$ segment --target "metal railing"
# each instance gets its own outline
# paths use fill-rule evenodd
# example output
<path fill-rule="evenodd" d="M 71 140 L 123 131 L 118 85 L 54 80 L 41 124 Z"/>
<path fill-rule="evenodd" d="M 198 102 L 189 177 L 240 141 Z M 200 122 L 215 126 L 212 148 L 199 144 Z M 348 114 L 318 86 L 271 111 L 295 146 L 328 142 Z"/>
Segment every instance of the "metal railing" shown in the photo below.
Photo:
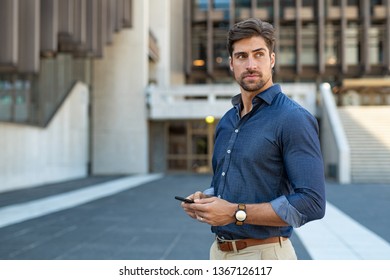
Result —
<path fill-rule="evenodd" d="M 327 177 L 335 178 L 339 183 L 346 184 L 351 182 L 350 149 L 348 141 L 337 110 L 335 99 L 331 90 L 331 86 L 327 83 L 320 85 L 320 90 L 322 103 L 321 130 L 321 139 L 325 170 Z"/>

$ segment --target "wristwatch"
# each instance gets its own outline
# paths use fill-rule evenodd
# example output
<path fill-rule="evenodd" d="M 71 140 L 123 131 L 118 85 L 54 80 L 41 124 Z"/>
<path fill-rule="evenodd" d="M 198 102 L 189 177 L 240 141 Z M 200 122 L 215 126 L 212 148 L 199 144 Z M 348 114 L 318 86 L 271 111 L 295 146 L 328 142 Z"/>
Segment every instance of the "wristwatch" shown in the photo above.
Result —
<path fill-rule="evenodd" d="M 238 207 L 236 212 L 235 213 L 235 217 L 236 221 L 235 224 L 240 226 L 243 225 L 245 220 L 246 220 L 247 216 L 246 209 L 246 205 L 244 204 L 238 204 Z"/>

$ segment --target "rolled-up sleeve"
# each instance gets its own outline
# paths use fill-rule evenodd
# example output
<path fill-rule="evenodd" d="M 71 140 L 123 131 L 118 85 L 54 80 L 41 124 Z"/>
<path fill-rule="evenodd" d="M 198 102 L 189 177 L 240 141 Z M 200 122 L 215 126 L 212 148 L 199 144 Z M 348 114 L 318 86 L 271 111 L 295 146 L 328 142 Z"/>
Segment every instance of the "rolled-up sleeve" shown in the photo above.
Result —
<path fill-rule="evenodd" d="M 273 209 L 278 215 L 279 217 L 287 223 L 295 228 L 297 228 L 306 223 L 307 219 L 307 217 L 298 211 L 295 207 L 291 205 L 285 196 L 282 196 L 270 202 Z"/>
<path fill-rule="evenodd" d="M 282 147 L 285 172 L 289 181 L 292 190 L 290 194 L 281 196 L 270 202 L 274 210 L 285 222 L 294 227 L 299 227 L 310 221 L 322 218 L 325 214 L 325 207 L 326 203 L 325 196 L 325 184 L 323 163 L 318 133 L 318 124 L 314 117 L 304 110 L 299 110 L 300 114 L 293 114 L 284 122 L 282 134 Z"/>

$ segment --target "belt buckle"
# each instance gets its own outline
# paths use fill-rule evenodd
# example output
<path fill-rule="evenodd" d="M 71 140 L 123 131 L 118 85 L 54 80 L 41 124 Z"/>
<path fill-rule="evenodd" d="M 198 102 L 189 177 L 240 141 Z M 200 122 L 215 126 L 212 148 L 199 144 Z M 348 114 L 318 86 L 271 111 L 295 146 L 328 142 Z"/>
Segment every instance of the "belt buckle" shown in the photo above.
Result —
<path fill-rule="evenodd" d="M 223 244 L 227 242 L 224 238 L 225 237 L 221 237 L 217 235 L 216 234 L 216 239 L 218 244 Z"/>
<path fill-rule="evenodd" d="M 245 246 L 241 248 L 238 248 L 237 240 L 225 240 L 225 238 L 220 236 L 216 235 L 217 247 L 218 245 L 219 250 L 226 252 L 238 252 L 238 250 L 241 250 L 247 247 L 244 241 L 244 244 Z"/>
<path fill-rule="evenodd" d="M 224 238 L 217 235 L 216 236 L 217 245 L 219 250 L 224 251 L 221 247 L 222 244 L 226 244 L 228 242 L 224 240 Z"/>

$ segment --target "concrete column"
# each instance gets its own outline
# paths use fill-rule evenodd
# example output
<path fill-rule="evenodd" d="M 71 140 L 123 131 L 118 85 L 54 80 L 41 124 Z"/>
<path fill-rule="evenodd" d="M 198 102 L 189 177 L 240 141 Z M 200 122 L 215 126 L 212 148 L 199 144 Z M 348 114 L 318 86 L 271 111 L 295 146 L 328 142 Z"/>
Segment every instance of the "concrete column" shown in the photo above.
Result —
<path fill-rule="evenodd" d="M 296 0 L 295 12 L 296 20 L 296 53 L 295 51 L 296 59 L 296 74 L 299 76 L 302 72 L 302 19 L 301 12 L 302 4 L 302 0 Z"/>
<path fill-rule="evenodd" d="M 325 72 L 325 13 L 324 0 L 319 0 L 318 3 L 318 10 L 317 8 L 318 14 L 318 18 L 317 22 L 318 26 L 317 28 L 318 32 L 317 38 L 318 42 L 318 56 L 317 60 L 318 64 L 318 68 L 319 74 L 324 74 Z"/>
<path fill-rule="evenodd" d="M 278 56 L 280 53 L 280 2 L 279 0 L 275 0 L 273 4 L 273 11 L 274 9 L 273 17 L 273 25 L 275 29 L 275 34 L 276 40 L 275 49 L 274 51 L 276 55 L 276 60 L 274 68 L 275 72 L 278 73 L 280 69 L 280 65 L 279 61 Z"/>
<path fill-rule="evenodd" d="M 105 48 L 105 55 L 103 59 L 94 61 L 92 97 L 92 121 L 93 125 L 92 154 L 92 174 L 128 174 L 148 172 L 148 139 L 147 114 L 145 100 L 145 90 L 148 80 L 148 59 L 149 1 L 133 1 L 133 15 L 134 19 L 132 29 L 122 29 L 119 33 L 115 33 L 113 37 L 113 43 Z"/>
<path fill-rule="evenodd" d="M 49 55 L 50 54 L 57 52 L 58 40 L 57 41 L 58 31 L 58 16 L 59 12 L 58 5 L 58 0 L 41 0 L 40 11 L 41 14 L 40 27 L 41 34 L 40 39 L 40 49 L 41 53 Z"/>
<path fill-rule="evenodd" d="M 170 10 L 169 14 L 170 20 L 170 39 L 169 48 L 170 54 L 168 54 L 170 59 L 170 85 L 178 85 L 185 84 L 185 76 L 183 71 L 185 63 L 184 62 L 185 55 L 184 52 L 191 49 L 190 45 L 185 46 L 184 42 L 185 42 L 184 36 L 190 36 L 190 38 L 186 40 L 191 43 L 191 28 L 185 29 L 188 25 L 183 25 L 186 16 L 189 16 L 186 12 L 185 6 L 187 1 L 177 0 L 167 0 L 170 4 Z M 192 61 L 191 56 L 190 57 L 190 61 Z"/>
<path fill-rule="evenodd" d="M 39 66 L 40 37 L 40 1 L 36 0 L 21 0 L 17 3 L 19 4 L 18 27 L 18 63 L 17 67 L 19 72 L 35 73 L 39 71 Z"/>
<path fill-rule="evenodd" d="M 170 83 L 170 49 L 170 40 L 171 36 L 170 27 L 170 1 L 164 0 L 150 0 L 150 25 L 152 33 L 156 37 L 159 50 L 159 60 L 156 66 L 157 82 L 158 86 L 168 87 Z"/>
<path fill-rule="evenodd" d="M 0 33 L 2 38 L 0 41 L 0 65 L 5 65 L 15 67 L 18 61 L 18 2 L 10 0 L 0 1 Z"/>

